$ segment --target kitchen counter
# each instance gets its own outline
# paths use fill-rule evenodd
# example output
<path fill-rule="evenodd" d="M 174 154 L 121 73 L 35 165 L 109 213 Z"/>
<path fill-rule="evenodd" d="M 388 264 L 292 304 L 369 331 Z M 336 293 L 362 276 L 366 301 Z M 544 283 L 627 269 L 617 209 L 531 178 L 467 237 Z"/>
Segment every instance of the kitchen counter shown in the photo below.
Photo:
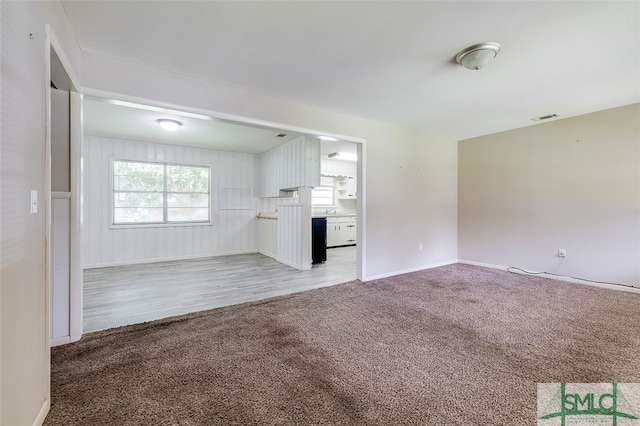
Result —
<path fill-rule="evenodd" d="M 358 215 L 354 214 L 312 214 L 312 218 L 321 218 L 340 217 L 355 217 Z"/>
<path fill-rule="evenodd" d="M 257 214 L 257 218 L 264 219 L 268 219 L 277 220 L 278 218 L 278 213 L 276 212 L 262 212 Z"/>
<path fill-rule="evenodd" d="M 350 217 L 348 218 L 356 217 L 356 214 L 328 214 L 324 213 L 322 214 L 312 214 L 312 218 L 333 218 L 331 217 L 341 218 Z M 259 212 L 256 217 L 263 219 L 278 219 L 278 212 Z"/>

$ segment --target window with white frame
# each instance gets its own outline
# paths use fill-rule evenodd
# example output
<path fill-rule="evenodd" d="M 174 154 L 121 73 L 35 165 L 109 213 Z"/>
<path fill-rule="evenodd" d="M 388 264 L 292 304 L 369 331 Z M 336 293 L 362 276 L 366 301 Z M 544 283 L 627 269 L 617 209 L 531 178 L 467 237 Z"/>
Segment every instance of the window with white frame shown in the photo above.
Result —
<path fill-rule="evenodd" d="M 211 171 L 209 166 L 183 165 L 167 163 L 145 162 L 113 159 L 113 202 L 112 225 L 201 223 L 210 221 L 210 212 L 211 202 L 210 191 Z"/>
<path fill-rule="evenodd" d="M 312 205 L 317 206 L 335 206 L 335 187 L 320 186 L 312 189 Z"/>

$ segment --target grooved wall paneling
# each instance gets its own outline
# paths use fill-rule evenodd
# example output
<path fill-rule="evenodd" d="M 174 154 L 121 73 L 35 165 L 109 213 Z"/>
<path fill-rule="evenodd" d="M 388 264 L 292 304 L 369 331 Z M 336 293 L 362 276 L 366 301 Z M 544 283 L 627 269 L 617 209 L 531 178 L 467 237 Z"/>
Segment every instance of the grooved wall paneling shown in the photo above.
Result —
<path fill-rule="evenodd" d="M 303 186 L 318 186 L 320 175 L 320 141 L 306 136 L 302 136 L 260 155 L 260 197 L 278 197 L 281 189 L 297 188 Z"/>
<path fill-rule="evenodd" d="M 265 219 L 263 218 L 259 220 L 259 252 L 272 258 L 277 259 L 277 229 L 278 221 L 275 219 Z"/>
<path fill-rule="evenodd" d="M 84 209 L 83 264 L 85 268 L 160 260 L 252 252 L 258 251 L 258 229 L 255 209 L 256 201 L 247 199 L 248 194 L 253 192 L 256 182 L 257 156 L 253 154 L 234 153 L 196 148 L 86 136 L 84 142 Z M 110 196 L 110 170 L 112 158 L 151 161 L 163 161 L 188 164 L 210 165 L 212 176 L 212 211 L 213 225 L 125 228 L 111 229 Z"/>
<path fill-rule="evenodd" d="M 282 205 L 279 210 L 277 224 L 277 260 L 295 268 L 304 270 L 310 268 L 311 263 L 311 259 L 304 259 L 303 256 L 302 225 L 302 205 L 295 204 L 289 205 Z"/>

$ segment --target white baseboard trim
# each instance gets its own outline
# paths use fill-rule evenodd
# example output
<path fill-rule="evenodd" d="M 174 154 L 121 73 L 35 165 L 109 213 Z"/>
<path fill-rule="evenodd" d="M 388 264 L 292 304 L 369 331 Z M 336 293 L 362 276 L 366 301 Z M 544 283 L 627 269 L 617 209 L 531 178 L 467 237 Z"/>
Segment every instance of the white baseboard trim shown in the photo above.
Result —
<path fill-rule="evenodd" d="M 33 426 L 42 426 L 48 413 L 50 409 L 50 396 L 48 396 L 43 403 L 36 418 L 34 419 Z"/>
<path fill-rule="evenodd" d="M 362 281 L 365 282 L 404 274 L 409 273 L 430 269 L 437 267 L 458 263 L 458 260 L 450 260 L 448 261 L 440 262 L 408 269 L 370 276 L 365 277 Z"/>
<path fill-rule="evenodd" d="M 259 253 L 266 256 L 274 259 L 275 261 L 277 257 L 278 256 L 274 253 L 263 250 L 258 250 L 258 254 Z"/>
<path fill-rule="evenodd" d="M 50 342 L 50 346 L 52 347 L 70 343 L 72 341 L 70 336 L 64 336 L 62 337 L 56 338 L 52 338 Z"/>
<path fill-rule="evenodd" d="M 640 294 L 640 288 L 632 287 L 628 287 L 621 285 L 616 285 L 591 282 L 568 277 L 545 274 L 537 271 L 530 271 L 538 276 L 555 280 L 603 288 Z M 507 271 L 509 267 L 500 265 L 490 264 L 466 260 L 458 259 L 457 263 L 465 264 L 482 267 Z M 531 275 L 517 270 L 509 271 L 508 272 L 524 275 Z"/>
<path fill-rule="evenodd" d="M 83 265 L 83 269 L 93 269 L 106 267 L 119 266 L 153 263 L 169 261 L 187 260 L 194 259 L 232 255 L 245 254 L 258 253 L 258 249 L 254 249 L 248 250 L 230 252 L 218 253 L 201 254 L 185 256 L 181 256 L 135 260 L 115 262 L 108 262 L 97 264 Z"/>
<path fill-rule="evenodd" d="M 491 264 L 472 261 L 465 260 L 461 259 L 457 259 L 457 263 L 467 264 L 468 265 L 484 267 L 494 269 L 506 270 L 509 267 L 506 267 L 498 265 Z"/>
<path fill-rule="evenodd" d="M 294 264 L 285 260 L 275 257 L 274 256 L 274 260 L 285 265 L 302 271 L 311 269 L 311 263 L 310 261 L 308 267 L 297 265 Z"/>

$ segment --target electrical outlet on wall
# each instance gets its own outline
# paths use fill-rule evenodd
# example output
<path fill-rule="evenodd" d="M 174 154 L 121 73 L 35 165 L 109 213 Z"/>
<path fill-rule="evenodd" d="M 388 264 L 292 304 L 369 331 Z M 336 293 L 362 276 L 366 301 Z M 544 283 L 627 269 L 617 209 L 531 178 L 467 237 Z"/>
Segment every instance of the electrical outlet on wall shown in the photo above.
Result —
<path fill-rule="evenodd" d="M 562 248 L 558 249 L 558 257 L 560 257 L 565 258 L 567 255 L 567 250 Z"/>
<path fill-rule="evenodd" d="M 423 245 L 424 244 L 420 243 L 418 245 L 418 250 L 421 251 L 423 250 Z"/>

